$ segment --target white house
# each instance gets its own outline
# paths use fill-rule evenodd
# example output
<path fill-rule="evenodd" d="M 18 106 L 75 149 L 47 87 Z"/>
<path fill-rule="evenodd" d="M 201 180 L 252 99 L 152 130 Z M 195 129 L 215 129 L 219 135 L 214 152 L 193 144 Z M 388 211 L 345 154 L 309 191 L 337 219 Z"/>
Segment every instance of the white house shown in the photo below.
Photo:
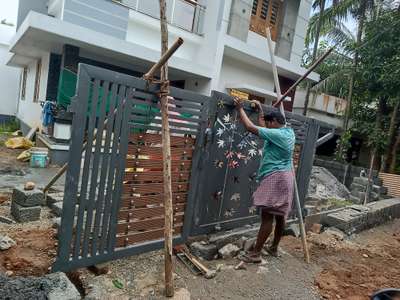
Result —
<path fill-rule="evenodd" d="M 20 77 L 20 69 L 14 68 L 6 65 L 8 61 L 9 57 L 9 52 L 10 40 L 15 33 L 15 27 L 10 25 L 6 23 L 7 24 L 0 24 L 0 88 L 1 92 L 0 97 L 0 123 L 5 122 L 12 118 L 16 115 L 17 110 L 19 85 Z"/>
<path fill-rule="evenodd" d="M 70 96 L 74 77 L 79 62 L 88 63 L 126 73 L 141 76 L 160 57 L 159 0 L 19 0 L 17 31 L 10 44 L 8 65 L 23 68 L 18 116 L 25 128 L 40 125 L 41 101 L 63 101 Z M 176 86 L 209 95 L 212 90 L 228 92 L 233 89 L 248 93 L 250 98 L 259 99 L 270 103 L 275 97 L 271 63 L 265 36 L 265 28 L 270 25 L 273 38 L 283 92 L 306 71 L 300 65 L 306 31 L 311 8 L 311 0 L 167 0 L 167 9 L 169 24 L 169 39 L 171 44 L 179 35 L 185 40 L 184 44 L 170 61 L 170 78 Z M 290 102 L 285 103 L 287 109 L 291 110 L 294 94 L 292 93 Z M 308 77 L 314 81 L 319 79 L 318 74 L 313 73 Z"/>

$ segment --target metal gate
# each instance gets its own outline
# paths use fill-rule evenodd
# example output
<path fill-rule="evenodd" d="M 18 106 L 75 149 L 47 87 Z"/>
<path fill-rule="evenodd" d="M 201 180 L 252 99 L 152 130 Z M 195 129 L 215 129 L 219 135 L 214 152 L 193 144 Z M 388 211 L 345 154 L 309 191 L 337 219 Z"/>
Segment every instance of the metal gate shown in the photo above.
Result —
<path fill-rule="evenodd" d="M 214 231 L 231 229 L 254 222 L 259 221 L 256 210 L 252 205 L 252 194 L 257 186 L 256 177 L 262 151 L 263 143 L 256 135 L 249 133 L 238 119 L 238 114 L 233 105 L 232 97 L 219 92 L 214 92 L 210 106 L 210 127 L 207 135 L 206 146 L 202 148 L 202 159 L 199 171 L 199 184 L 195 192 L 199 198 L 196 203 L 191 234 L 195 235 L 208 233 Z M 287 121 L 294 130 L 296 135 L 296 143 L 294 157 L 295 166 L 300 198 L 303 204 L 307 191 L 309 178 L 312 169 L 314 148 L 318 137 L 319 125 L 315 120 L 287 113 Z M 257 125 L 258 112 L 247 105 L 245 108 L 251 120 Z M 265 106 L 264 110 L 273 109 Z"/>
<path fill-rule="evenodd" d="M 162 178 L 162 163 L 161 122 L 158 84 L 150 84 L 145 80 L 80 63 L 78 75 L 77 92 L 69 109 L 74 113 L 69 161 L 66 179 L 62 217 L 59 232 L 59 246 L 57 259 L 54 265 L 53 271 L 66 271 L 77 268 L 92 265 L 126 256 L 157 249 L 163 247 L 164 216 Z M 175 99 L 171 101 L 170 112 L 171 140 L 175 242 L 183 242 L 189 233 L 195 197 L 189 193 L 190 188 L 197 185 L 196 170 L 200 160 L 200 151 L 204 135 L 198 135 L 206 130 L 207 122 L 209 97 L 172 87 L 170 94 Z"/>

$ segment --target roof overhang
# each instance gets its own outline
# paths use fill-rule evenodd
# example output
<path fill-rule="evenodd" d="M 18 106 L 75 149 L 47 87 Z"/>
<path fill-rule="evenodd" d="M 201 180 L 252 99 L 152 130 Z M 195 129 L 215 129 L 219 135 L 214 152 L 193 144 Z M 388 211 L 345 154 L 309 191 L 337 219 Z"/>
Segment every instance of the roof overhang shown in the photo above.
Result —
<path fill-rule="evenodd" d="M 127 68 L 133 68 L 146 71 L 161 57 L 161 52 L 141 45 L 116 38 L 64 21 L 35 12 L 31 11 L 26 18 L 11 41 L 9 51 L 14 54 L 8 60 L 7 65 L 16 66 L 25 66 L 30 60 L 40 58 L 45 53 L 51 52 L 61 54 L 64 45 L 69 44 L 80 48 L 86 53 L 90 53 L 96 56 L 108 58 L 108 63 L 114 63 L 118 65 L 122 65 Z M 212 69 L 197 63 L 174 55 L 169 61 L 169 66 L 172 74 L 179 76 L 194 77 L 211 78 L 212 73 Z"/>

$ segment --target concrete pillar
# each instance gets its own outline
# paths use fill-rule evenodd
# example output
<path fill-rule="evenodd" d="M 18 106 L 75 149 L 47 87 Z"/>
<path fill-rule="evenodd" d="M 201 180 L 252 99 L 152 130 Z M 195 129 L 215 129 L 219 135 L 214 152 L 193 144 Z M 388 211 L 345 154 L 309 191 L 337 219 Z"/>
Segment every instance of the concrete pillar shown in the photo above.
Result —
<path fill-rule="evenodd" d="M 294 0 L 287 0 L 289 1 L 284 1 L 282 13 L 283 20 L 279 27 L 279 32 L 277 40 L 275 51 L 275 55 L 287 60 L 291 60 L 290 59 L 295 32 L 298 14 L 300 1 Z"/>
<path fill-rule="evenodd" d="M 249 30 L 253 0 L 232 0 L 228 29 L 228 34 L 241 40 L 246 42 L 247 40 Z"/>
<path fill-rule="evenodd" d="M 62 56 L 57 54 L 51 53 L 50 55 L 49 68 L 47 84 L 46 95 L 46 100 L 55 102 L 57 97 L 58 89 L 59 78 L 60 76 L 61 66 Z"/>
<path fill-rule="evenodd" d="M 75 73 L 77 73 L 78 69 L 79 57 L 79 47 L 77 47 L 70 45 L 66 44 L 63 48 L 63 51 L 61 63 L 61 69 L 65 68 Z"/>

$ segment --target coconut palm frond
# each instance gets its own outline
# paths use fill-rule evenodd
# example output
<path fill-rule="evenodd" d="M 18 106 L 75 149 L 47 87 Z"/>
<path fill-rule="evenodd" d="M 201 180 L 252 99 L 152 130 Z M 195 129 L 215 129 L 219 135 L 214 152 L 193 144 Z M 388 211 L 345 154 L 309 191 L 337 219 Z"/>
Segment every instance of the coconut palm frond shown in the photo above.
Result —
<path fill-rule="evenodd" d="M 338 23 L 337 26 L 333 27 L 326 35 L 330 41 L 331 41 L 343 50 L 343 52 L 347 53 L 352 52 L 353 49 L 356 42 L 356 38 L 352 32 L 343 24 Z"/>
<path fill-rule="evenodd" d="M 341 90 L 343 86 L 343 82 L 345 78 L 349 78 L 352 70 L 352 66 L 345 66 L 340 70 L 330 75 L 316 84 L 311 88 L 312 91 L 316 93 L 326 93 L 328 94 L 333 92 L 331 91 L 339 91 Z"/>
<path fill-rule="evenodd" d="M 326 9 L 323 15 L 323 20 L 324 18 L 326 23 L 332 20 L 338 20 L 339 22 L 346 21 L 350 17 L 350 13 L 358 8 L 360 0 L 344 0 L 339 2 L 335 5 L 333 5 Z"/>
<path fill-rule="evenodd" d="M 342 0 L 344 1 L 339 1 L 333 5 L 325 9 L 321 18 L 319 13 L 314 14 L 310 19 L 305 41 L 307 47 L 313 43 L 317 31 L 318 23 L 321 22 L 321 32 L 326 33 L 330 31 L 330 29 L 334 28 L 338 23 L 342 23 L 348 19 L 353 13 L 352 12 L 358 8 L 360 0 Z M 324 36 L 324 33 L 319 35 Z M 368 1 L 374 1 L 370 0 Z"/>

